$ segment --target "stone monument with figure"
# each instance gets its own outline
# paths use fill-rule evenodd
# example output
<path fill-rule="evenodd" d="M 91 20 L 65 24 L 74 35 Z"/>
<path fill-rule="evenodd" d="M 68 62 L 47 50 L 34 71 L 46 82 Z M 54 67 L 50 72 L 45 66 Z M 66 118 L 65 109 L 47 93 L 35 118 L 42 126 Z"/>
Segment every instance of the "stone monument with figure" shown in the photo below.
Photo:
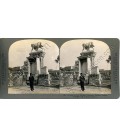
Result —
<path fill-rule="evenodd" d="M 95 66 L 94 61 L 96 54 L 95 50 L 94 52 L 94 47 L 95 47 L 92 42 L 88 43 L 82 45 L 83 47 L 82 53 L 81 51 L 79 58 L 78 56 L 79 66 L 79 74 L 82 73 L 86 76 L 86 81 L 87 83 L 91 83 L 96 80 L 98 84 L 102 82 L 99 82 L 100 79 L 99 78 L 100 75 L 98 66 Z M 91 77 L 92 75 L 92 79 Z"/>
<path fill-rule="evenodd" d="M 39 43 L 35 44 L 31 44 L 32 49 L 30 53 L 29 52 L 29 57 L 27 57 L 29 65 L 28 70 L 28 74 L 31 73 L 34 75 L 37 74 L 41 74 L 42 73 L 41 70 L 44 66 L 44 60 L 45 52 L 44 52 L 42 44 L 41 43 L 37 44 Z"/>
<path fill-rule="evenodd" d="M 87 74 L 85 73 L 91 74 L 92 69 L 94 66 L 94 59 L 96 55 L 95 51 L 94 50 L 94 46 L 92 42 L 89 43 L 81 45 L 83 46 L 83 48 L 82 53 L 81 51 L 79 58 L 78 56 L 79 64 L 79 73 L 80 73 Z"/>
<path fill-rule="evenodd" d="M 39 85 L 39 84 L 43 84 L 45 80 L 46 85 L 49 81 L 48 79 L 49 77 L 48 78 L 49 74 L 48 76 L 48 70 L 46 66 L 44 66 L 44 59 L 46 52 L 45 54 L 44 46 L 40 43 L 42 42 L 39 42 L 35 44 L 31 44 L 32 49 L 27 58 L 28 62 L 28 76 L 29 78 L 29 74 L 32 73 L 34 75 L 35 79 L 35 83 Z"/>

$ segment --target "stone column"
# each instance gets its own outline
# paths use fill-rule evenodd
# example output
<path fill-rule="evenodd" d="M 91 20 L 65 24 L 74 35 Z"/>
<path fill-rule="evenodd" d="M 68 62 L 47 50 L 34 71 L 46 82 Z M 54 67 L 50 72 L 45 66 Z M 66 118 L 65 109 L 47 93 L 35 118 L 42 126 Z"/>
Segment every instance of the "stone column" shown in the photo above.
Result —
<path fill-rule="evenodd" d="M 45 66 L 44 65 L 43 61 L 43 57 L 41 57 L 41 67 Z"/>
<path fill-rule="evenodd" d="M 94 56 L 92 56 L 91 59 L 91 67 L 94 67 Z"/>
<path fill-rule="evenodd" d="M 28 73 L 27 77 L 29 78 L 31 70 L 30 69 L 30 62 L 28 60 Z"/>
<path fill-rule="evenodd" d="M 32 63 L 30 63 L 30 73 L 32 73 Z"/>
<path fill-rule="evenodd" d="M 79 74 L 82 73 L 81 64 L 80 58 L 79 60 Z"/>
<path fill-rule="evenodd" d="M 41 67 L 42 69 L 44 65 L 43 64 L 43 57 L 41 57 L 39 58 L 40 64 L 40 74 L 41 72 Z"/>
<path fill-rule="evenodd" d="M 87 70 L 88 74 L 91 74 L 91 61 L 89 57 L 87 59 Z"/>
<path fill-rule="evenodd" d="M 32 62 L 31 64 L 30 62 L 30 73 L 34 74 L 35 75 L 37 71 L 37 63 L 36 62 Z"/>
<path fill-rule="evenodd" d="M 37 65 L 37 72 L 39 75 L 41 70 L 40 66 L 40 62 L 39 58 L 36 59 Z"/>
<path fill-rule="evenodd" d="M 39 57 L 39 63 L 40 75 L 41 73 L 41 57 Z"/>
<path fill-rule="evenodd" d="M 37 64 L 38 63 L 34 62 L 32 64 L 32 72 L 31 73 L 35 75 L 37 70 Z"/>

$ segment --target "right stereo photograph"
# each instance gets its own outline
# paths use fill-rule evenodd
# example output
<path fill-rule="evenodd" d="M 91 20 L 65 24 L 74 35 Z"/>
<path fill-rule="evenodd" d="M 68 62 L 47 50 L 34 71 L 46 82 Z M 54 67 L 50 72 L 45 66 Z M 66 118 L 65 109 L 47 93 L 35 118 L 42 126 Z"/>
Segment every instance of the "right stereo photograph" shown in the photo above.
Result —
<path fill-rule="evenodd" d="M 109 46 L 105 43 L 101 41 L 95 40 L 71 40 L 66 42 L 61 46 L 60 51 L 60 93 L 63 94 L 111 94 L 111 54 Z"/>

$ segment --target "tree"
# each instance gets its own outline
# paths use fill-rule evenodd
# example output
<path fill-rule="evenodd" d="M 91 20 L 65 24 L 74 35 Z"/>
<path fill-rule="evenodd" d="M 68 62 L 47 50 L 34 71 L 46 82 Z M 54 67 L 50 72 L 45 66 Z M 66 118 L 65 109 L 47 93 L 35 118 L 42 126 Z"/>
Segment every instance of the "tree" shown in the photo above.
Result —
<path fill-rule="evenodd" d="M 108 64 L 109 62 L 111 65 L 111 56 L 110 54 L 107 60 L 106 60 Z"/>
<path fill-rule="evenodd" d="M 59 63 L 60 59 L 59 55 L 58 55 L 56 60 L 55 58 L 55 62 L 58 63 Z"/>

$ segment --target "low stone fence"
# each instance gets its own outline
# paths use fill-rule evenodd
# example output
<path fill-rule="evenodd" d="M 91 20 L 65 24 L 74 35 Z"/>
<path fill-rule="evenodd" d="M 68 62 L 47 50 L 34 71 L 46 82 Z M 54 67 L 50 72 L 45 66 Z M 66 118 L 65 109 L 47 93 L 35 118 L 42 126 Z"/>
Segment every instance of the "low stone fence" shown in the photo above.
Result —
<path fill-rule="evenodd" d="M 108 86 L 108 88 L 111 84 L 111 79 L 106 77 L 101 76 L 101 74 L 92 74 L 90 75 L 89 76 L 89 85 L 100 86 Z"/>

